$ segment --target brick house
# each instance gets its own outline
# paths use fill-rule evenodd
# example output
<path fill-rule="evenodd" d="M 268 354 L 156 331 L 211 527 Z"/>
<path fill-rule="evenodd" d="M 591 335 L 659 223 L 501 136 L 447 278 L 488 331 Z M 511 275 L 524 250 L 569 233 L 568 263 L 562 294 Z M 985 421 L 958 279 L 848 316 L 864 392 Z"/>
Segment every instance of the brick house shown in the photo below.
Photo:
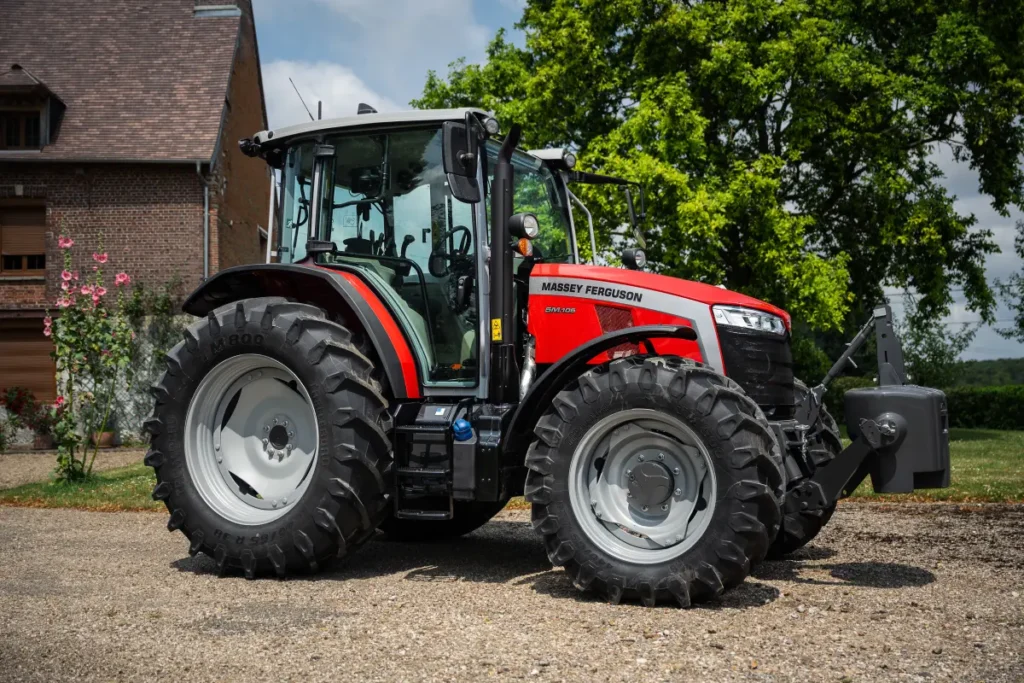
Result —
<path fill-rule="evenodd" d="M 74 258 L 86 272 L 102 237 L 113 270 L 127 270 L 135 280 L 155 287 L 177 277 L 188 290 L 219 269 L 264 260 L 270 184 L 267 164 L 239 153 L 237 140 L 267 127 L 257 45 L 250 0 L 147 0 L 142 4 L 120 0 L 47 0 L 0 0 L 0 351 L 0 386 L 29 386 L 42 401 L 54 399 L 54 373 L 49 340 L 42 335 L 41 317 L 58 290 L 61 258 L 56 239 L 62 231 L 75 239 Z"/>

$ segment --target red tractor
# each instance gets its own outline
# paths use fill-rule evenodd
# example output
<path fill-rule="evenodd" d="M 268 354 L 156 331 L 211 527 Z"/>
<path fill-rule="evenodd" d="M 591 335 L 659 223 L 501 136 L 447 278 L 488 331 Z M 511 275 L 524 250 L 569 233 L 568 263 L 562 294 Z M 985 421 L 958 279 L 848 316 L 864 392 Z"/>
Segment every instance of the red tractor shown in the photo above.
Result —
<path fill-rule="evenodd" d="M 360 115 L 261 132 L 239 144 L 282 174 L 283 194 L 275 263 L 227 269 L 204 283 L 183 306 L 198 318 L 167 357 L 167 370 L 156 386 L 148 464 L 156 469 L 155 499 L 166 501 L 170 530 L 180 530 L 224 572 L 241 570 L 246 577 L 314 571 L 354 550 L 381 529 L 392 538 L 425 540 L 463 535 L 487 522 L 512 496 L 525 495 L 550 558 L 579 587 L 618 600 L 698 602 L 739 584 L 768 553 L 783 554 L 809 542 L 831 515 L 837 500 L 870 474 L 877 492 L 948 486 L 949 463 L 945 397 L 937 390 L 908 385 L 889 310 L 881 306 L 822 384 L 810 389 L 793 378 L 788 314 L 772 305 L 719 287 L 644 272 L 642 250 L 624 250 L 625 269 L 581 264 L 572 205 L 590 218 L 569 185 L 588 182 L 624 185 L 633 228 L 643 207 L 620 179 L 573 171 L 575 158 L 562 150 L 519 151 L 517 125 L 500 139 L 498 121 L 476 108 Z M 874 330 L 878 344 L 879 387 L 851 391 L 844 397 L 851 445 L 843 451 L 837 426 L 822 404 L 825 387 Z"/>

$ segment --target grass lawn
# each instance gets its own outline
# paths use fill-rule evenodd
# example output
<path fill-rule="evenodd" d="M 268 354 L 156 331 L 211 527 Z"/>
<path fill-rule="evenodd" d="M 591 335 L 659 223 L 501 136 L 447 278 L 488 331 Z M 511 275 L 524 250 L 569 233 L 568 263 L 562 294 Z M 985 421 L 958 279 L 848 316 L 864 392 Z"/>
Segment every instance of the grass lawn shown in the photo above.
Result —
<path fill-rule="evenodd" d="M 1024 502 L 1024 432 L 956 428 L 950 430 L 951 440 L 951 487 L 945 489 L 921 490 L 911 494 L 875 494 L 871 489 L 870 480 L 865 481 L 854 493 L 850 500 L 983 502 Z"/>
<path fill-rule="evenodd" d="M 126 467 L 97 473 L 87 482 L 75 484 L 65 484 L 54 482 L 43 482 L 28 484 L 0 491 L 0 505 L 25 507 L 72 508 L 105 511 L 166 510 L 164 503 L 151 500 L 151 493 L 155 484 L 153 470 L 140 463 Z"/>
<path fill-rule="evenodd" d="M 926 490 L 904 495 L 878 495 L 871 492 L 869 481 L 862 485 L 850 500 L 982 502 L 1024 502 L 1024 432 L 984 430 L 952 429 L 951 433 L 952 485 L 949 489 Z M 86 483 L 70 485 L 48 482 L 34 483 L 0 491 L 0 505 L 28 507 L 57 507 L 109 511 L 165 510 L 164 505 L 149 498 L 155 482 L 152 470 L 140 464 L 99 473 Z M 523 498 L 515 498 L 509 504 L 510 508 L 528 508 Z"/>

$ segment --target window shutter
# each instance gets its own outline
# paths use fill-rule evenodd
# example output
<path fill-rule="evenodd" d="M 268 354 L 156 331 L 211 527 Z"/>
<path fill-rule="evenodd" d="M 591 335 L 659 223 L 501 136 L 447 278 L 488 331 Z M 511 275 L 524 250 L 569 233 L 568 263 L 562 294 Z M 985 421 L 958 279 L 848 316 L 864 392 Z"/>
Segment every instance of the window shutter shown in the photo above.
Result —
<path fill-rule="evenodd" d="M 0 249 L 3 255 L 13 256 L 41 255 L 46 253 L 45 242 L 45 226 L 30 225 L 26 226 L 16 225 L 1 225 L 0 230 Z"/>
<path fill-rule="evenodd" d="M 14 256 L 45 255 L 46 251 L 45 239 L 46 227 L 46 212 L 44 206 L 6 206 L 0 205 L 0 251 L 3 255 Z"/>

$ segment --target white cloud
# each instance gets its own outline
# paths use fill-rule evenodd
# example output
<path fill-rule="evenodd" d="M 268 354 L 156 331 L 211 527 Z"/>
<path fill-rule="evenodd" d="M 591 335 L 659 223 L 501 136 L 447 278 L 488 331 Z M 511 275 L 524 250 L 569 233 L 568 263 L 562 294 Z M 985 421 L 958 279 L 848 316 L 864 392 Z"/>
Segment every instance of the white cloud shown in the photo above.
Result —
<path fill-rule="evenodd" d="M 323 101 L 323 115 L 324 119 L 355 115 L 359 102 L 368 103 L 379 111 L 391 111 L 403 108 L 369 87 L 347 67 L 335 63 L 323 61 L 313 63 L 301 61 L 277 60 L 264 65 L 262 69 L 268 114 L 269 125 L 273 128 L 309 121 L 309 117 L 289 81 L 289 77 L 293 80 L 311 112 L 316 116 L 317 100 Z"/>
<path fill-rule="evenodd" d="M 466 57 L 470 62 L 481 61 L 493 31 L 475 20 L 472 0 L 318 0 L 340 16 L 345 24 L 336 46 L 373 85 L 375 90 L 388 93 L 404 107 L 410 99 L 420 96 L 428 69 L 447 74 L 447 65 L 459 57 Z"/>

